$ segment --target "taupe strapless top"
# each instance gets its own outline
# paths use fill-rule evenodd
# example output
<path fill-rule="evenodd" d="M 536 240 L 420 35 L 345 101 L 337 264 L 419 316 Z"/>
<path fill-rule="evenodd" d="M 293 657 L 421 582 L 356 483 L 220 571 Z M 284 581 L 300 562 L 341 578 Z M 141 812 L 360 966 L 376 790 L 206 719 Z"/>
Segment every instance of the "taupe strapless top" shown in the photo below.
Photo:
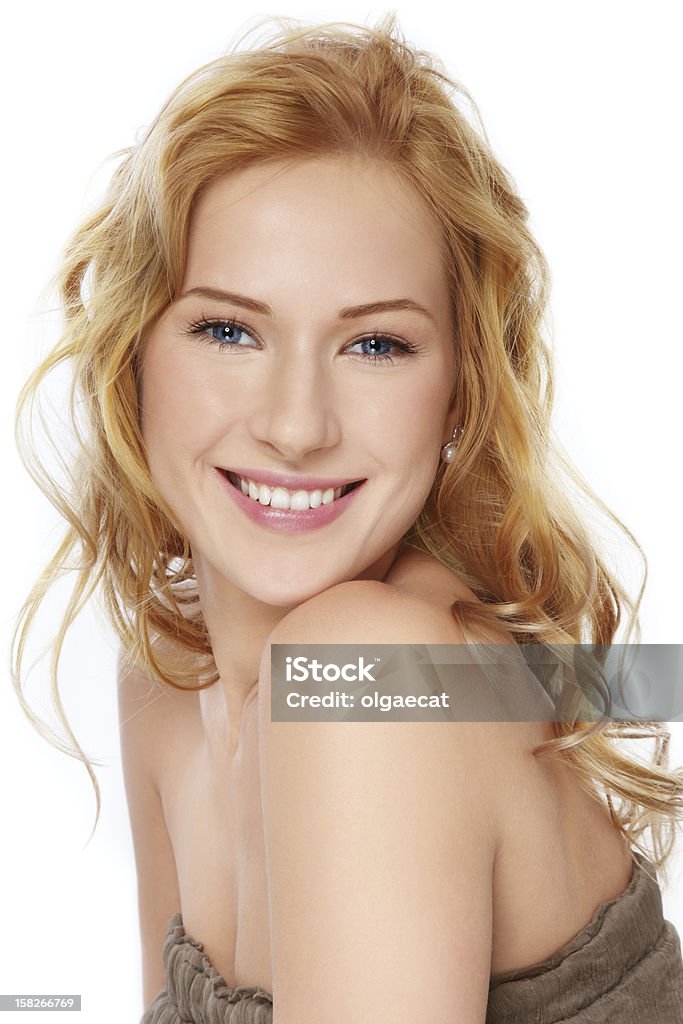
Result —
<path fill-rule="evenodd" d="M 547 960 L 527 968 L 491 976 L 485 1024 L 659 1024 L 683 1024 L 683 961 L 678 931 L 663 916 L 661 893 L 653 864 L 638 853 L 630 883 L 620 895 L 599 905 L 590 923 Z M 139 1024 L 272 1024 L 273 996 L 256 986 L 229 987 L 204 953 L 202 944 L 185 933 L 180 911 L 171 918 L 164 941 L 163 956 L 165 985 L 143 1014 Z"/>

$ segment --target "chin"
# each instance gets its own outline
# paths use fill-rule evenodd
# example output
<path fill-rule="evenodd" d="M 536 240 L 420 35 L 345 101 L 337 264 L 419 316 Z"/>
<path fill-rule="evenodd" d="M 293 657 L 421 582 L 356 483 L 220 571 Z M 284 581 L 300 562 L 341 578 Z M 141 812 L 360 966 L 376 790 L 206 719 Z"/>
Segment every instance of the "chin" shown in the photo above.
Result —
<path fill-rule="evenodd" d="M 318 594 L 323 592 L 340 580 L 334 580 L 318 584 L 310 582 L 306 585 L 283 581 L 281 586 L 274 585 L 263 587 L 250 587 L 249 592 L 253 598 L 267 605 L 288 610 L 298 606 Z"/>
<path fill-rule="evenodd" d="M 351 569 L 346 572 L 342 569 L 335 572 L 308 571 L 302 567 L 299 572 L 277 579 L 272 578 L 266 579 L 262 578 L 244 582 L 242 588 L 256 600 L 268 605 L 285 609 L 296 607 L 339 583 L 353 579 L 355 575 Z"/>

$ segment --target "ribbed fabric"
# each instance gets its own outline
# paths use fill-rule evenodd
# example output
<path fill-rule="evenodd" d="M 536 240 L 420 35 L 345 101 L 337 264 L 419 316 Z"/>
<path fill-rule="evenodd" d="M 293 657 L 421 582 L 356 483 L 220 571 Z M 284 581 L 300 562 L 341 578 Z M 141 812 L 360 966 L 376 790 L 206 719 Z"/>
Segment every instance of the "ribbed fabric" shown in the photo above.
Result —
<path fill-rule="evenodd" d="M 683 962 L 679 937 L 673 925 L 664 919 L 661 896 L 654 865 L 637 852 L 631 882 L 620 895 L 599 905 L 591 921 L 551 957 L 533 967 L 494 975 L 490 980 L 486 1024 L 609 1024 L 683 1024 Z"/>
<path fill-rule="evenodd" d="M 653 864 L 639 853 L 629 886 L 617 897 L 599 905 L 590 923 L 548 959 L 532 967 L 493 976 L 490 980 L 486 1024 L 683 1024 L 683 963 L 679 936 L 673 925 L 664 919 L 660 889 Z M 163 950 L 165 985 L 143 1014 L 139 1024 L 272 1024 L 272 996 L 258 987 L 229 988 L 203 952 L 203 945 L 186 934 L 179 911 L 169 922 Z"/>
<path fill-rule="evenodd" d="M 258 987 L 252 986 L 229 987 L 203 952 L 203 945 L 185 933 L 181 913 L 177 912 L 170 920 L 164 941 L 163 958 L 165 985 L 144 1012 L 139 1024 L 236 1024 L 272 1024 L 272 996 Z"/>

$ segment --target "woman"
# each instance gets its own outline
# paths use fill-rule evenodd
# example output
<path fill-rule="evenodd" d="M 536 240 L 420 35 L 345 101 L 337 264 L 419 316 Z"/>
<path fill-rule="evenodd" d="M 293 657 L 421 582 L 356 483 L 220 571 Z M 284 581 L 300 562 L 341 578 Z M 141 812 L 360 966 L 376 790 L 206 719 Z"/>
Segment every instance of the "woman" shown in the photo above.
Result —
<path fill-rule="evenodd" d="M 629 759 L 612 743 L 620 729 L 581 721 L 271 722 L 271 647 L 275 644 L 611 643 L 625 606 L 638 610 L 605 568 L 549 459 L 550 365 L 540 330 L 547 294 L 547 270 L 508 175 L 457 107 L 458 89 L 431 58 L 408 47 L 389 18 L 375 30 L 335 26 L 284 33 L 265 46 L 218 59 L 182 84 L 117 171 L 105 202 L 72 238 L 61 277 L 68 328 L 63 342 L 27 385 L 27 396 L 61 359 L 73 358 L 82 442 L 75 494 L 63 497 L 71 530 L 26 607 L 19 635 L 17 682 L 26 629 L 50 582 L 80 553 L 78 583 L 63 629 L 99 583 L 123 645 L 120 673 L 121 743 L 138 872 L 146 1023 L 219 1020 L 330 1024 L 359 1020 L 522 1021 L 677 1021 L 683 1008 L 683 967 L 678 934 L 663 918 L 655 871 L 665 865 L 681 803 L 681 773 Z M 646 858 L 636 840 L 649 824 L 655 852 Z"/>

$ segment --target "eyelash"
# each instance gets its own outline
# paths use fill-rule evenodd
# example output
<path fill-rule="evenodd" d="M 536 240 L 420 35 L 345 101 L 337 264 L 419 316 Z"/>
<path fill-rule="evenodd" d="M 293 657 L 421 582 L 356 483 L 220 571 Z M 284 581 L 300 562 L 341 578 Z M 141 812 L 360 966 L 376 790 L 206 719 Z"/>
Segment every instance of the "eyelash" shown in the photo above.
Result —
<path fill-rule="evenodd" d="M 219 327 L 236 329 L 245 333 L 254 339 L 255 333 L 248 326 L 232 318 L 216 319 L 203 317 L 190 324 L 185 333 L 212 347 L 216 346 L 222 351 L 247 347 L 226 342 L 216 338 L 202 337 L 210 328 Z M 355 340 L 351 345 L 356 345 L 364 341 L 378 341 L 391 343 L 400 353 L 398 360 L 419 352 L 420 348 L 413 344 L 383 333 L 376 331 Z M 384 362 L 395 363 L 395 358 L 388 354 L 376 355 L 359 355 L 363 361 L 374 363 Z"/>

